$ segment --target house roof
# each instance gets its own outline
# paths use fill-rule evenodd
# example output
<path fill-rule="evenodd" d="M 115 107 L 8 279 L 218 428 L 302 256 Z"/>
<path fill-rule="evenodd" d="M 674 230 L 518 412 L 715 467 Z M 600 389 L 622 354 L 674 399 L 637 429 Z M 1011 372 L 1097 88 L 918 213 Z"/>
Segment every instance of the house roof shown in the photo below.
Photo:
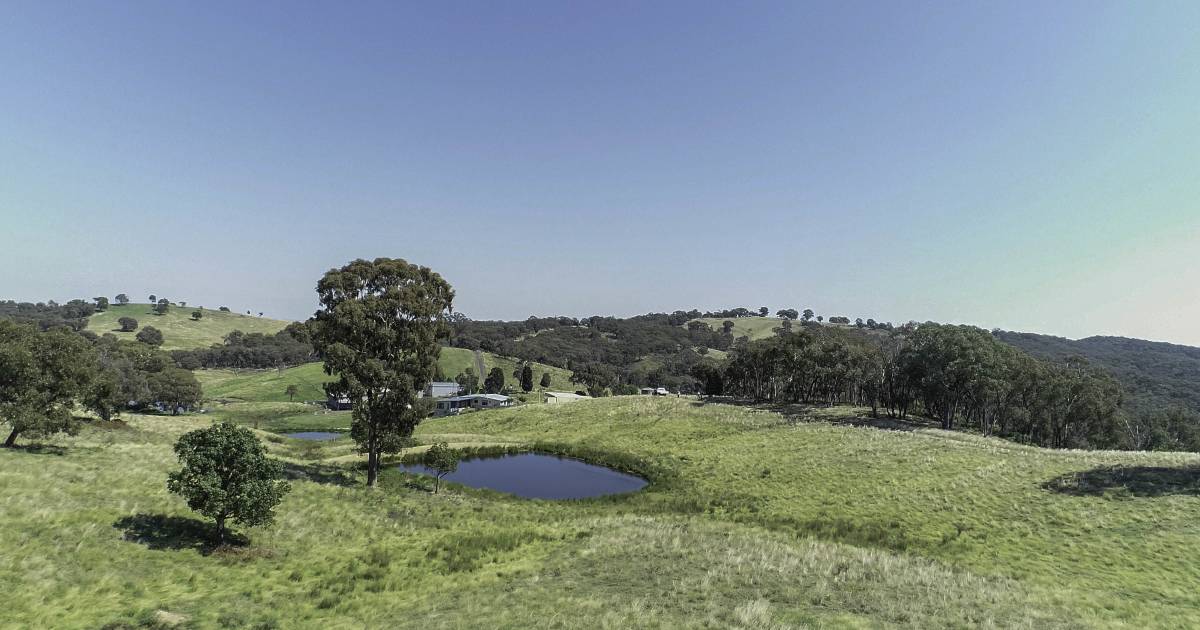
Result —
<path fill-rule="evenodd" d="M 429 384 L 432 387 L 457 387 L 460 385 L 456 382 L 436 382 L 436 381 Z"/>
<path fill-rule="evenodd" d="M 564 399 L 579 398 L 577 399 L 587 398 L 587 396 L 577 394 L 568 392 L 548 392 L 544 392 L 545 395 L 557 398 L 566 398 Z"/>

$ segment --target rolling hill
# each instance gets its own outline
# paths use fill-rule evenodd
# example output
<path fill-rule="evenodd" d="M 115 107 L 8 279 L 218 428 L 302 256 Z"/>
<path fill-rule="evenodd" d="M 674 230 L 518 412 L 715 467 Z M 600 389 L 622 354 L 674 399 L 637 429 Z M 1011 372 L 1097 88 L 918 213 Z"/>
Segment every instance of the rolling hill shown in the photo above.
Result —
<path fill-rule="evenodd" d="M 199 321 L 191 320 L 191 313 L 198 309 L 192 306 L 182 307 L 173 304 L 165 315 L 155 315 L 152 305 L 132 303 L 124 305 L 111 305 L 107 310 L 93 314 L 88 320 L 87 329 L 97 334 L 112 333 L 123 339 L 135 339 L 136 332 L 121 332 L 118 320 L 122 317 L 132 317 L 138 321 L 139 327 L 152 326 L 163 332 L 164 342 L 162 348 L 166 350 L 204 348 L 222 342 L 225 335 L 235 330 L 250 333 L 274 334 L 288 325 L 288 321 L 257 317 L 202 308 L 203 316 Z"/>
<path fill-rule="evenodd" d="M 207 398 L 233 401 L 271 403 L 290 402 L 285 392 L 289 385 L 297 385 L 296 401 L 316 401 L 326 399 L 321 385 L 328 380 L 321 363 L 315 362 L 280 370 L 273 369 L 261 370 L 204 369 L 194 371 Z M 439 363 L 444 374 L 451 379 L 468 367 L 475 370 L 475 355 L 470 349 L 442 348 Z M 571 371 L 556 367 L 533 363 L 534 392 L 542 391 L 540 380 L 544 372 L 551 373 L 551 391 L 572 390 L 577 386 L 569 382 Z M 518 363 L 511 358 L 482 352 L 485 371 L 498 366 L 505 372 L 506 384 L 518 385 L 511 375 Z M 533 396 L 529 402 L 540 402 L 540 396 Z"/>
<path fill-rule="evenodd" d="M 267 449 L 283 462 L 293 485 L 272 526 L 236 529 L 251 545 L 214 551 L 206 540 L 212 524 L 166 491 L 165 475 L 179 466 L 171 446 L 181 433 L 211 424 L 208 416 L 127 416 L 127 425 L 92 424 L 76 436 L 54 435 L 39 449 L 0 449 L 1 556 L 21 561 L 0 563 L 0 583 L 23 585 L 8 590 L 3 617 L 13 627 L 161 627 L 158 618 L 185 620 L 178 627 L 410 627 L 965 628 L 1193 627 L 1200 616 L 1200 547 L 1194 544 L 1200 512 L 1198 457 L 1193 454 L 1055 451 L 938 430 L 887 431 L 841 424 L 860 409 L 808 409 L 804 418 L 686 399 L 629 396 L 552 406 L 528 406 L 425 421 L 415 435 L 423 443 L 532 445 L 550 439 L 566 454 L 636 462 L 652 484 L 633 495 L 571 501 L 529 500 L 452 484 L 433 495 L 428 480 L 387 469 L 378 488 L 367 489 L 350 442 L 306 443 L 259 431 Z M 310 415 L 313 421 L 344 427 L 344 415 Z"/>
<path fill-rule="evenodd" d="M 1060 360 L 1073 356 L 1080 356 L 1112 373 L 1124 386 L 1128 395 L 1127 405 L 1132 409 L 1143 412 L 1174 406 L 1182 406 L 1200 413 L 1200 348 L 1121 337 L 1094 336 L 1078 340 L 1039 334 L 1001 331 L 996 333 L 997 338 L 1040 358 Z"/>

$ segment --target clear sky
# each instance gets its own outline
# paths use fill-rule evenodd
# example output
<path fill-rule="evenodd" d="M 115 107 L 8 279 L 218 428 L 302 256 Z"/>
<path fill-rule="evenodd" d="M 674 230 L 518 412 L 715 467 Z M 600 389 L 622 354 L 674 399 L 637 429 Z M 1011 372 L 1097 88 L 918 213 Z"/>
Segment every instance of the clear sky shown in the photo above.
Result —
<path fill-rule="evenodd" d="M 811 307 L 824 315 L 947 321 L 1066 335 L 1117 334 L 1200 345 L 1200 8 L 1198 2 L 535 2 L 315 3 L 287 2 L 37 2 L 0 2 L 0 296 L 38 301 L 129 292 L 303 319 L 315 309 L 314 285 L 323 272 L 357 257 L 396 256 L 436 268 L 457 288 L 456 308 L 476 318 L 635 313 L 732 306 Z"/>

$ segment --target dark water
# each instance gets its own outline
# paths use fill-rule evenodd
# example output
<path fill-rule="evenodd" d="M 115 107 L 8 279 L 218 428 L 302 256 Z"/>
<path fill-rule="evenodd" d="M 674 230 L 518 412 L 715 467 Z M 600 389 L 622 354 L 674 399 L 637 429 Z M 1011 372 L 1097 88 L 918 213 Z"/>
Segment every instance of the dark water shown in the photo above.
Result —
<path fill-rule="evenodd" d="M 554 499 L 575 499 L 633 492 L 648 484 L 644 479 L 614 470 L 573 459 L 533 453 L 523 453 L 498 457 L 467 460 L 460 462 L 457 471 L 448 475 L 444 479 L 472 487 L 486 488 L 529 498 Z M 400 465 L 401 470 L 413 473 L 433 474 L 422 465 Z"/>
<path fill-rule="evenodd" d="M 317 431 L 313 432 L 305 432 L 285 433 L 284 436 L 296 439 L 318 441 L 322 441 L 335 439 L 344 435 L 343 433 L 333 432 L 322 432 Z"/>

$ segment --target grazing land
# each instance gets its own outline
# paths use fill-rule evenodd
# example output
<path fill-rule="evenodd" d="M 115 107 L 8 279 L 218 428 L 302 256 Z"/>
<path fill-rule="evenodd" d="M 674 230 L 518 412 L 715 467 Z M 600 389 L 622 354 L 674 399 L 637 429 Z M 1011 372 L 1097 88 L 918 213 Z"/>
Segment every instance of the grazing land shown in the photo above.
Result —
<path fill-rule="evenodd" d="M 206 525 L 165 489 L 165 474 L 175 466 L 171 445 L 182 432 L 209 424 L 207 416 L 127 416 L 127 423 L 94 424 L 75 437 L 57 436 L 38 446 L 0 452 L 0 584 L 6 587 L 5 623 L 20 627 L 144 627 L 170 614 L 190 627 L 745 627 L 1188 627 L 1200 622 L 1200 550 L 1194 543 L 1200 521 L 1200 457 L 1193 454 L 1053 451 L 966 434 L 910 427 L 899 431 L 850 426 L 859 409 L 798 408 L 786 414 L 688 399 L 621 397 L 554 406 L 527 406 L 424 421 L 417 440 L 463 446 L 555 443 L 553 448 L 638 472 L 652 481 L 646 490 L 629 496 L 566 502 L 528 500 L 454 485 L 434 496 L 428 479 L 389 470 L 376 490 L 366 489 L 349 439 L 310 444 L 259 431 L 272 454 L 286 462 L 293 486 L 272 527 L 239 531 L 252 545 L 212 550 Z M 312 417 L 335 429 L 345 419 L 332 414 Z M 276 411 L 282 418 L 304 407 L 283 405 Z"/>
<path fill-rule="evenodd" d="M 131 303 L 124 305 L 110 305 L 108 309 L 91 315 L 88 321 L 88 330 L 100 335 L 110 332 L 120 338 L 134 340 L 136 332 L 121 332 L 118 320 L 122 317 L 132 317 L 138 321 L 139 329 L 150 326 L 162 331 L 164 339 L 162 349 L 167 350 L 204 348 L 221 343 L 226 335 L 235 330 L 251 333 L 275 334 L 288 325 L 288 321 L 265 318 L 210 309 L 202 309 L 203 315 L 200 320 L 193 320 L 190 315 L 198 308 L 190 306 L 183 307 L 173 304 L 167 313 L 159 315 L 154 312 L 152 305 Z"/>
<path fill-rule="evenodd" d="M 315 362 L 289 368 L 260 370 L 211 369 L 196 370 L 195 375 L 203 386 L 205 397 L 212 400 L 228 400 L 242 402 L 283 402 L 324 400 L 326 396 L 321 386 L 331 378 L 324 373 L 322 363 Z M 444 374 L 451 379 L 468 367 L 475 371 L 474 353 L 468 349 L 442 347 L 439 363 Z M 543 373 L 550 372 L 551 378 L 550 391 L 574 390 L 577 386 L 570 382 L 572 371 L 538 363 L 531 363 L 534 377 L 534 393 L 541 391 L 540 380 Z M 499 366 L 505 373 L 506 383 L 519 388 L 519 383 L 512 375 L 518 364 L 517 360 L 483 352 L 485 371 Z M 285 393 L 289 385 L 297 385 L 297 393 L 291 398 Z M 528 402 L 541 402 L 541 396 L 534 395 L 528 398 Z"/>

